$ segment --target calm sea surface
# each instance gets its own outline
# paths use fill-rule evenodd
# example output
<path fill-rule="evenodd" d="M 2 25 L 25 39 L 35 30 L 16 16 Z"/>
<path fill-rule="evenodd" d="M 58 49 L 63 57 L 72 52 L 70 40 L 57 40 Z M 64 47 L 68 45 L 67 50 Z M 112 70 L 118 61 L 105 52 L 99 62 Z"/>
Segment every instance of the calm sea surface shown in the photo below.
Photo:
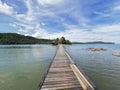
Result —
<path fill-rule="evenodd" d="M 42 76 L 45 72 L 46 71 L 48 66 L 53 58 L 55 54 L 57 47 L 55 47 L 48 45 L 0 45 L 0 90 L 37 90 L 37 87 L 40 82 Z"/>
<path fill-rule="evenodd" d="M 120 90 L 120 57 L 113 56 L 112 54 L 116 52 L 120 52 L 120 44 L 75 44 L 77 45 L 66 46 L 66 48 L 69 53 L 79 67 L 82 69 L 92 82 L 96 85 L 99 90 Z M 107 51 L 90 51 L 86 48 L 90 48 L 91 47 L 100 47 L 108 49 Z"/>
<path fill-rule="evenodd" d="M 55 54 L 57 47 L 48 45 L 0 45 L 0 90 L 36 90 L 37 87 L 40 81 L 42 76 L 45 72 L 46 71 L 48 66 L 53 58 Z M 120 57 L 116 57 L 112 55 L 115 52 L 120 52 L 120 45 L 118 44 L 78 44 L 74 45 L 73 43 L 73 45 L 65 47 L 78 66 L 81 68 L 90 79 L 98 88 L 100 90 L 120 90 Z M 100 47 L 108 49 L 107 51 L 99 51 L 93 52 L 86 49 L 91 47 Z"/>

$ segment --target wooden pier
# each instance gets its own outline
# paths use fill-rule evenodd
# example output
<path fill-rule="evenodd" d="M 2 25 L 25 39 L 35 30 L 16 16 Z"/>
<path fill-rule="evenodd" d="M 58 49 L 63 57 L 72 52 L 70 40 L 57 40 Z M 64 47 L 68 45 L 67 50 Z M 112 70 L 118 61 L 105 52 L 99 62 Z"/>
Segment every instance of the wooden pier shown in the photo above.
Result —
<path fill-rule="evenodd" d="M 90 82 L 88 80 L 84 75 L 77 67 L 69 55 L 65 50 L 63 46 L 61 45 L 59 45 L 59 47 L 53 60 L 48 70 L 43 78 L 43 79 L 38 88 L 38 90 L 96 90 L 94 85 Z"/>

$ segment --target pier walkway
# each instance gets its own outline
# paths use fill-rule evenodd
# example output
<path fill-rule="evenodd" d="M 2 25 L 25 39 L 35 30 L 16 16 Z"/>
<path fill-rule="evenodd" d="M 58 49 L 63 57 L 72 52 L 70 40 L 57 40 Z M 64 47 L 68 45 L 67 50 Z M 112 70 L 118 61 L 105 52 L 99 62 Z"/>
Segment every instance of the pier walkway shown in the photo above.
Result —
<path fill-rule="evenodd" d="M 68 54 L 65 50 L 63 46 L 61 45 L 59 45 L 59 47 L 53 60 L 48 70 L 48 72 L 47 72 L 39 86 L 38 90 L 97 90 L 94 87 L 86 78 L 80 71 L 75 64 Z"/>

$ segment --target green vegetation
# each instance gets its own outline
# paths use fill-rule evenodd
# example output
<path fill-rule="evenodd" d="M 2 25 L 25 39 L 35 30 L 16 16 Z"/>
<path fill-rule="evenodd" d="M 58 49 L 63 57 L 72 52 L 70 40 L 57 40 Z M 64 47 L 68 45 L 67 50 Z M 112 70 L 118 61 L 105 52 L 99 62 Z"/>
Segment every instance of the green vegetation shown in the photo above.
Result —
<path fill-rule="evenodd" d="M 65 37 L 64 37 L 59 38 L 61 39 L 57 38 L 51 43 L 55 45 L 61 44 L 64 44 L 71 45 L 71 42 L 70 41 L 65 39 Z"/>
<path fill-rule="evenodd" d="M 46 39 L 38 39 L 30 36 L 26 36 L 14 33 L 0 33 L 0 44 L 49 44 L 53 41 L 52 40 Z"/>
<path fill-rule="evenodd" d="M 35 38 L 31 36 L 26 36 L 14 33 L 0 33 L 0 44 L 51 44 L 51 43 L 56 45 L 61 44 L 69 44 L 70 46 L 71 42 L 70 41 L 65 39 L 65 37 L 61 37 L 60 39 L 58 38 L 53 40 L 47 39 L 41 39 Z"/>

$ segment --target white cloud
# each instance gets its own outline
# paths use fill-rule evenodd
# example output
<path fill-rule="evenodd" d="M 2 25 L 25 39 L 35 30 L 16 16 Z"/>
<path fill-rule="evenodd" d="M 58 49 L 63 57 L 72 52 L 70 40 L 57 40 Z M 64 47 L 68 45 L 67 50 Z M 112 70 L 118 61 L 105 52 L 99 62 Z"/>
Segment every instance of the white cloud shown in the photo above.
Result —
<path fill-rule="evenodd" d="M 117 32 L 118 33 L 120 33 L 120 23 L 116 24 L 114 24 L 108 25 L 99 26 L 99 27 L 94 29 L 93 32 L 105 33 L 109 33 L 113 34 Z"/>
<path fill-rule="evenodd" d="M 17 25 L 13 23 L 9 24 L 11 27 L 17 28 Z"/>
<path fill-rule="evenodd" d="M 87 30 L 85 29 L 75 28 L 75 27 L 59 33 L 49 33 L 45 31 L 47 30 L 42 30 L 44 29 L 36 31 L 36 33 L 31 36 L 42 38 L 46 38 L 49 39 L 47 38 L 53 39 L 59 37 L 64 36 L 68 39 L 72 41 L 86 42 L 91 41 L 100 41 L 113 42 L 120 43 L 120 24 L 112 24 L 114 25 L 109 25 L 99 26 L 92 29 L 92 31 Z"/>
<path fill-rule="evenodd" d="M 45 30 L 41 28 L 40 28 L 36 30 L 34 34 L 32 34 L 33 37 L 42 38 L 50 39 L 49 38 L 49 33 Z"/>
<path fill-rule="evenodd" d="M 27 21 L 33 21 L 35 19 L 34 14 L 35 13 L 33 9 L 32 2 L 31 0 L 26 0 L 25 2 L 28 9 L 28 11 L 25 18 L 26 18 Z"/>
<path fill-rule="evenodd" d="M 61 38 L 59 37 L 65 36 L 65 38 L 70 40 L 73 41 L 77 41 L 84 42 L 97 40 L 100 38 L 95 38 L 99 36 L 92 33 L 90 33 L 81 29 L 82 30 L 78 29 L 74 29 L 72 30 L 67 30 L 63 32 L 57 33 L 49 33 L 44 30 L 36 31 L 36 33 L 32 35 L 32 36 L 36 37 L 49 39 L 50 37 L 50 39 Z"/>
<path fill-rule="evenodd" d="M 1 3 L 3 2 L 0 0 L 0 12 L 3 13 L 10 15 L 14 13 L 13 9 L 14 8 L 5 3 Z"/>
<path fill-rule="evenodd" d="M 111 15 L 107 13 L 106 15 L 106 13 L 98 12 L 94 12 L 94 13 L 104 17 L 108 17 L 111 16 Z"/>
<path fill-rule="evenodd" d="M 27 15 L 29 14 L 17 14 L 15 15 L 14 15 L 17 20 L 23 22 L 27 22 L 25 23 L 29 22 L 28 23 L 33 21 L 34 20 L 36 19 L 31 15 L 33 14 L 29 15 L 31 14 Z"/>
<path fill-rule="evenodd" d="M 113 8 L 113 9 L 117 11 L 120 11 L 120 5 L 116 6 Z"/>
<path fill-rule="evenodd" d="M 31 31 L 35 30 L 37 28 L 35 27 L 37 26 L 28 24 L 20 23 L 15 23 L 16 27 L 17 26 L 19 33 L 22 32 L 20 33 L 25 33 L 25 34 L 30 32 Z"/>
<path fill-rule="evenodd" d="M 17 19 L 18 21 L 23 22 L 32 22 L 35 18 L 33 14 L 35 13 L 33 12 L 31 2 L 32 4 L 31 0 L 26 0 L 25 3 L 28 9 L 27 13 L 25 14 L 17 14 L 17 12 L 15 12 L 13 7 L 8 5 L 7 3 L 2 3 L 2 1 L 0 0 L 0 12 L 3 13 L 4 13 L 12 17 Z"/>
<path fill-rule="evenodd" d="M 23 23 L 28 23 L 33 22 L 36 18 L 37 17 L 33 14 L 38 13 L 36 10 L 36 13 L 33 7 L 32 2 L 31 0 L 25 0 L 24 2 L 28 10 L 27 11 L 25 14 L 16 14 L 14 15 L 18 21 L 25 22 Z"/>
<path fill-rule="evenodd" d="M 68 39 L 72 41 L 88 42 L 89 41 L 108 41 L 119 42 L 120 44 L 120 23 L 116 24 L 106 25 L 102 25 L 92 28 L 91 28 L 90 27 L 88 31 L 88 23 L 91 21 L 85 17 L 83 13 L 83 16 L 81 12 L 82 10 L 82 8 L 76 7 L 73 7 L 73 9 L 71 9 L 67 6 L 63 7 L 59 7 L 59 11 L 57 7 L 57 6 L 63 2 L 65 0 L 38 0 L 39 4 L 39 6 L 38 6 L 34 6 L 33 2 L 30 0 L 28 0 L 24 1 L 24 2 L 28 10 L 26 13 L 22 14 L 18 14 L 13 11 L 13 7 L 10 6 L 5 3 L 2 3 L 0 0 L 0 12 L 5 13 L 12 16 L 12 17 L 16 18 L 19 22 L 15 22 L 14 24 L 11 24 L 12 27 L 17 28 L 19 33 L 21 33 L 25 35 L 29 35 L 40 38 L 53 39 L 59 37 L 64 36 Z M 47 31 L 44 27 L 46 26 L 46 23 L 42 22 L 41 18 L 44 18 L 44 16 L 48 18 L 48 17 L 53 18 L 53 22 L 55 19 L 55 21 L 60 23 L 62 22 L 65 26 L 63 27 L 68 28 L 64 31 L 62 31 L 58 33 L 54 32 L 51 33 Z M 79 22 L 80 25 L 77 26 L 73 25 L 73 26 L 66 23 L 65 18 L 60 16 L 59 15 L 59 14 L 70 15 L 71 19 L 73 19 Z M 94 13 L 98 14 L 103 17 L 107 17 L 111 14 L 99 13 L 101 12 L 96 12 Z M 48 8 L 41 7 L 40 5 L 56 5 L 56 7 Z M 81 23 L 83 27 L 87 29 L 83 29 L 80 27 Z M 119 10 L 120 7 L 116 7 L 116 10 Z M 78 8 L 79 8 L 79 12 L 78 13 Z M 29 33 L 32 32 L 33 34 Z M 77 8 L 77 11 L 74 10 L 76 10 Z M 50 21 L 49 22 L 50 24 Z M 91 31 L 90 30 L 91 29 Z"/>
<path fill-rule="evenodd" d="M 37 0 L 40 5 L 44 5 L 48 4 L 49 5 L 55 5 L 59 4 L 65 0 Z"/>

